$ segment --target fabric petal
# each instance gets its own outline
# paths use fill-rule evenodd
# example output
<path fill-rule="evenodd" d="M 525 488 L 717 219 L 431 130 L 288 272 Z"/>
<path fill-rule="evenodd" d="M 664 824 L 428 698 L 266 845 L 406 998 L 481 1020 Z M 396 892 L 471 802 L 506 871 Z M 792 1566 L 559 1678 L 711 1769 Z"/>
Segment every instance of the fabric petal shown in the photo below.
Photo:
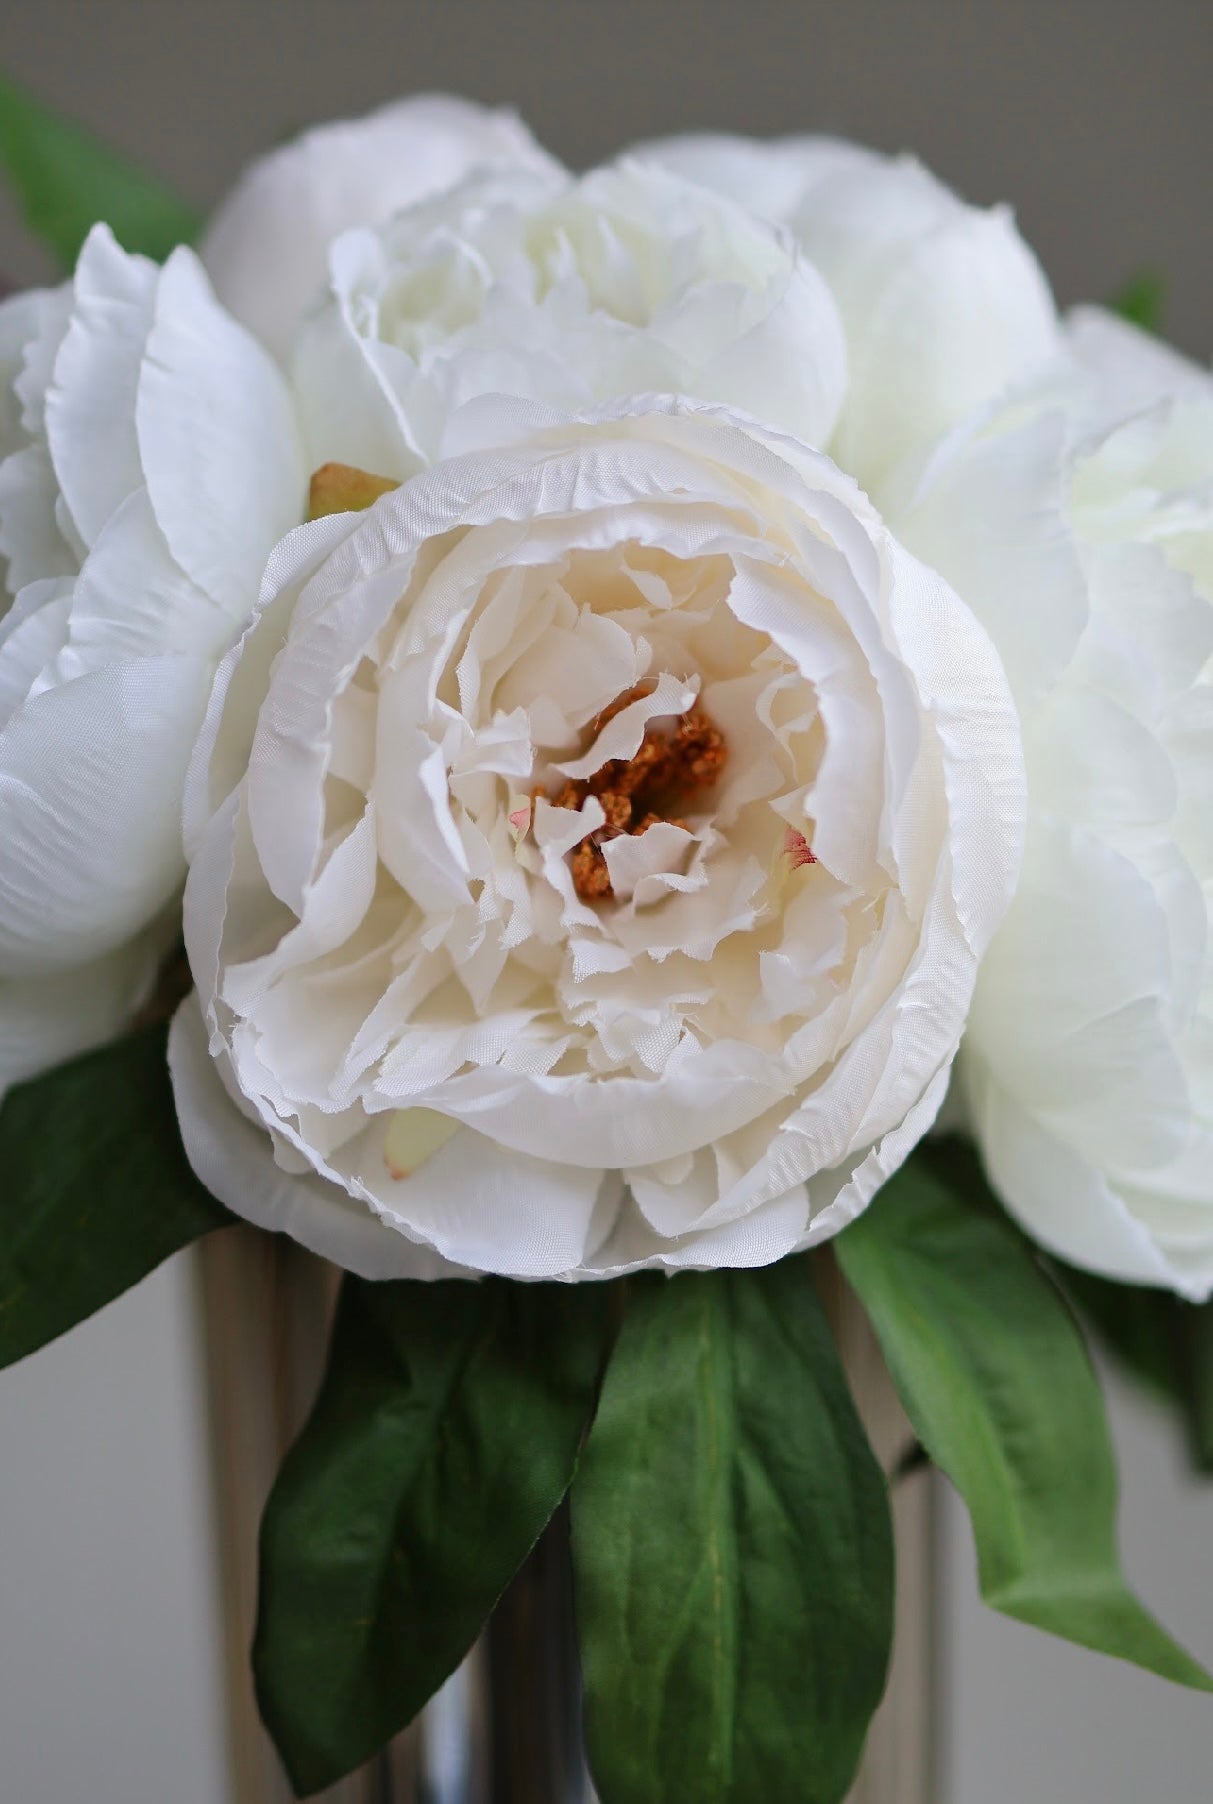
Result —
<path fill-rule="evenodd" d="M 135 400 L 153 315 L 159 270 L 149 259 L 124 253 L 105 224 L 91 230 L 76 265 L 72 318 L 55 361 L 52 381 L 46 397 L 46 430 L 57 482 L 84 545 L 91 546 L 114 511 L 143 481 L 135 421 Z"/>
<path fill-rule="evenodd" d="M 15 977 L 62 969 L 116 948 L 158 912 L 182 878 L 181 791 L 192 735 L 204 707 L 206 672 L 190 657 L 165 657 L 112 665 L 40 694 L 16 711 L 0 734 L 0 832 L 5 850 L 0 865 L 0 973 Z"/>
<path fill-rule="evenodd" d="M 977 1068 L 970 1067 L 966 1075 L 972 1110 L 991 1184 L 1024 1229 L 1049 1250 L 1083 1268 L 1123 1282 L 1163 1285 L 1185 1291 L 1193 1301 L 1204 1300 L 1205 1290 L 1177 1282 L 1177 1275 L 1152 1235 L 1131 1214 L 1097 1165 L 1048 1131 L 1035 1114 L 1022 1107 Z"/>
<path fill-rule="evenodd" d="M 116 1037 L 151 994 L 166 947 L 162 929 L 138 937 L 102 959 L 62 971 L 31 978 L 0 978 L 0 1098 L 7 1086 L 25 1080 Z"/>
<path fill-rule="evenodd" d="M 261 346 L 217 305 L 199 262 L 184 247 L 172 253 L 160 277 L 152 325 L 139 381 L 135 418 L 141 463 L 156 519 L 171 552 L 186 574 L 239 626 L 252 614 L 267 557 L 276 542 L 304 517 L 305 475 L 292 401 L 282 376 Z"/>
<path fill-rule="evenodd" d="M 922 476 L 917 494 L 907 507 L 890 509 L 890 524 L 907 546 L 944 576 L 974 613 L 996 645 L 1018 706 L 1026 716 L 1039 706 L 1073 658 L 1088 615 L 1086 578 L 1065 510 L 1063 462 L 1067 431 L 1065 418 L 1052 413 L 1011 431 L 984 438 L 966 433 L 945 442 Z"/>
<path fill-rule="evenodd" d="M 222 303 L 280 359 L 286 361 L 301 313 L 325 285 L 328 246 L 345 229 L 379 223 L 398 210 L 453 184 L 478 165 L 513 162 L 544 169 L 557 167 L 512 112 L 488 110 L 461 98 L 423 94 L 388 105 L 360 119 L 328 123 L 255 161 L 216 212 L 203 239 L 201 254 Z"/>
<path fill-rule="evenodd" d="M 195 996 L 190 997 L 179 1007 L 170 1031 L 169 1064 L 182 1139 L 195 1174 L 221 1203 L 268 1232 L 284 1232 L 315 1253 L 366 1279 L 435 1278 L 465 1275 L 427 1247 L 384 1225 L 364 1204 L 314 1172 L 289 1172 L 276 1163 L 271 1135 L 237 1103 L 224 1081 L 221 1065 L 209 1054 L 206 1028 Z"/>
<path fill-rule="evenodd" d="M 793 235 L 830 284 L 847 332 L 851 378 L 846 409 L 832 450 L 842 464 L 871 489 L 903 458 L 930 443 L 982 403 L 1056 357 L 1061 337 L 1046 279 L 1005 209 L 983 212 L 965 205 L 912 159 L 849 164 L 809 187 L 788 223 Z"/>
<path fill-rule="evenodd" d="M 811 187 L 852 171 L 877 169 L 884 160 L 878 153 L 847 141 L 823 136 L 795 136 L 766 140 L 730 134 L 682 134 L 642 142 L 630 148 L 628 155 L 639 160 L 654 161 L 689 180 L 694 181 L 779 224 L 789 221 Z"/>

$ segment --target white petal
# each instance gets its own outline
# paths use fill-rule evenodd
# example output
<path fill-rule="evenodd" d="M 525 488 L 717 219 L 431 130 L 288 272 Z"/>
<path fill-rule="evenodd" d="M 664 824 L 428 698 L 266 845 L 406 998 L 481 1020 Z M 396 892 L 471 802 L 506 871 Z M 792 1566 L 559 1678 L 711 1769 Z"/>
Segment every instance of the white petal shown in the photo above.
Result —
<path fill-rule="evenodd" d="M 0 728 L 7 724 L 12 715 L 35 689 L 45 686 L 40 680 L 66 644 L 75 585 L 67 579 L 28 584 L 19 594 L 0 625 Z"/>
<path fill-rule="evenodd" d="M 980 1061 L 974 1061 L 966 1075 L 977 1131 L 991 1183 L 1009 1209 L 1031 1235 L 1049 1249 L 1078 1266 L 1121 1281 L 1176 1286 L 1176 1275 L 1153 1236 L 1133 1217 L 1098 1165 L 1049 1132 L 1036 1114 L 1022 1107 L 982 1071 Z"/>
<path fill-rule="evenodd" d="M 81 669 L 125 659 L 191 653 L 208 664 L 224 650 L 233 633 L 230 615 L 188 578 L 172 557 L 156 521 L 147 489 L 140 486 L 121 503 L 97 536 L 76 582 L 71 611 L 69 642 Z"/>
<path fill-rule="evenodd" d="M 70 309 L 70 284 L 63 284 L 57 291 L 31 290 L 11 295 L 0 302 L 0 458 L 27 442 L 30 430 L 23 422 L 23 408 L 16 386 L 26 366 L 27 353 L 43 331 L 50 329 L 61 339 Z"/>
<path fill-rule="evenodd" d="M 885 160 L 867 148 L 829 137 L 806 136 L 767 140 L 747 138 L 738 135 L 705 133 L 680 135 L 645 141 L 630 148 L 628 155 L 644 161 L 654 161 L 691 181 L 696 182 L 779 224 L 793 216 L 809 188 L 855 169 L 878 168 Z"/>
<path fill-rule="evenodd" d="M 123 252 L 106 225 L 97 225 L 89 234 L 77 264 L 71 320 L 55 361 L 52 381 L 46 397 L 46 429 L 55 471 L 66 504 L 85 545 L 92 545 L 113 512 L 143 481 L 135 424 L 135 400 L 154 307 L 159 270 L 150 260 Z"/>
<path fill-rule="evenodd" d="M 203 724 L 191 756 L 183 802 L 183 828 L 188 859 L 193 860 L 195 845 L 217 808 L 231 794 L 247 771 L 257 724 L 257 712 L 267 692 L 271 667 L 282 644 L 301 589 L 315 566 L 350 533 L 353 516 L 341 514 L 320 519 L 290 533 L 273 551 L 263 580 L 262 593 L 241 636 L 231 646 L 219 664 Z"/>
<path fill-rule="evenodd" d="M 279 1168 L 311 1169 L 400 1231 L 467 1265 L 525 1276 L 578 1276 L 645 1263 L 762 1262 L 803 1243 L 816 1218 L 847 1220 L 929 1124 L 960 1036 L 977 964 L 1014 883 L 1025 806 L 1017 718 L 992 646 L 944 581 L 893 544 L 852 482 L 814 451 L 715 408 L 664 398 L 615 404 L 595 420 L 517 422 L 509 448 L 460 458 L 416 478 L 328 540 L 293 534 L 274 556 L 294 608 L 254 741 L 248 780 L 198 837 L 186 904 L 187 938 L 217 1054 L 277 1145 Z M 577 814 L 540 799 L 516 836 L 502 813 L 522 784 L 540 699 L 549 702 L 556 758 L 572 767 L 638 746 L 648 713 L 683 711 L 704 668 L 735 742 L 717 823 L 655 828 L 611 855 L 635 896 L 597 913 L 575 896 L 565 854 L 605 813 L 596 797 Z M 846 963 L 835 991 L 824 968 L 806 1020 L 755 1019 L 761 949 L 778 948 L 799 917 L 762 909 L 772 856 L 812 787 L 824 733 L 845 766 L 849 748 L 863 754 L 868 830 L 851 892 L 822 869 L 829 928 L 808 958 Z M 545 650 L 600 595 L 608 651 L 633 622 L 636 666 L 670 691 L 614 718 L 588 751 L 579 734 L 605 701 L 587 680 L 571 700 Z M 459 1126 L 403 1178 L 386 1135 L 403 1106 Z M 379 710 L 376 769 L 336 726 L 343 694 L 356 688 L 363 735 Z M 239 662 L 212 702 L 205 807 L 235 699 Z M 794 686 L 776 713 L 763 673 L 725 680 L 760 654 Z M 695 1174 L 694 1221 L 678 1225 L 679 1161 Z M 643 1215 L 602 1178 L 634 1171 Z M 877 723 L 866 739 L 845 708 Z"/>
<path fill-rule="evenodd" d="M 952 859 L 951 899 L 970 952 L 982 958 L 1010 903 L 1019 877 L 1027 817 L 1026 784 L 1018 718 L 996 650 L 972 614 L 938 576 L 895 543 L 889 545 L 889 559 L 896 576 L 890 599 L 890 624 L 928 713 L 941 748 L 949 818 L 945 853 Z"/>
<path fill-rule="evenodd" d="M 381 260 L 377 243 L 369 232 L 351 232 L 336 241 L 329 253 L 329 278 L 333 303 L 303 318 L 289 365 L 309 464 L 317 467 L 331 459 L 402 481 L 426 461 L 376 350 L 380 349 L 359 330 L 358 316 L 366 310 L 357 291 L 364 262 Z"/>
<path fill-rule="evenodd" d="M 328 123 L 254 162 L 213 218 L 202 244 L 202 257 L 224 304 L 281 359 L 286 359 L 302 311 L 325 284 L 328 244 L 350 227 L 377 224 L 401 208 L 453 184 L 478 165 L 517 162 L 542 169 L 554 166 L 513 113 L 485 109 L 461 99 L 432 95 L 395 102 L 359 120 Z"/>
<path fill-rule="evenodd" d="M 1017 897 L 981 969 L 966 1041 L 975 1057 L 994 1073 L 1000 1090 L 1103 1169 L 1157 1165 L 1178 1153 L 1189 1130 L 1189 1106 L 1183 1073 L 1169 1030 L 1172 969 L 1167 918 L 1152 887 L 1126 858 L 1089 831 L 1050 822 L 1046 816 L 1034 822 Z"/>
<path fill-rule="evenodd" d="M 1060 340 L 1052 299 L 1039 266 L 1004 209 L 985 212 L 967 207 L 918 165 L 904 160 L 856 169 L 810 188 L 789 227 L 829 283 L 842 313 L 850 355 L 850 390 L 834 449 L 839 461 L 868 488 L 877 483 L 901 457 L 935 439 L 979 405 L 1054 357 Z"/>
<path fill-rule="evenodd" d="M 218 1064 L 208 1052 L 207 1033 L 195 996 L 184 1001 L 173 1020 L 169 1043 L 169 1063 L 182 1138 L 193 1170 L 215 1197 L 238 1214 L 269 1231 L 284 1232 L 309 1249 L 366 1279 L 449 1277 L 463 1275 L 425 1247 L 383 1224 L 366 1205 L 317 1174 L 287 1172 L 276 1162 L 271 1134 L 232 1099 Z"/>
<path fill-rule="evenodd" d="M 268 555 L 276 542 L 304 517 L 305 477 L 291 398 L 281 375 L 265 351 L 216 304 L 198 260 L 185 248 L 173 252 L 160 277 L 152 326 L 139 382 L 136 417 L 140 458 L 156 518 L 172 554 L 190 578 L 240 625 L 252 614 Z"/>
<path fill-rule="evenodd" d="M 0 1096 L 8 1085 L 22 1081 L 116 1037 L 147 998 L 155 982 L 165 948 L 163 932 L 152 932 L 137 938 L 100 960 L 44 976 L 21 979 L 0 978 Z"/>
<path fill-rule="evenodd" d="M 182 876 L 181 789 L 192 738 L 202 714 L 208 671 L 188 657 L 166 657 L 110 666 L 43 693 L 19 709 L 0 733 L 0 832 L 5 850 L 0 865 L 0 971 L 11 976 L 58 970 L 112 950 L 148 922 L 164 904 Z"/>
<path fill-rule="evenodd" d="M 1088 614 L 1085 577 L 1064 509 L 1062 458 L 1066 435 L 1065 418 L 1047 415 L 1016 430 L 973 439 L 967 431 L 945 444 L 924 473 L 917 495 L 908 507 L 890 510 L 890 524 L 905 544 L 942 574 L 971 609 L 996 644 L 1018 706 L 1026 715 L 1039 705 L 1071 661 Z"/>
<path fill-rule="evenodd" d="M 628 162 L 595 171 L 579 182 L 552 182 L 525 168 L 483 172 L 423 206 L 408 209 L 380 231 L 351 231 L 329 253 L 331 300 L 313 310 L 299 335 L 293 368 L 311 459 L 338 459 L 402 478 L 439 454 L 451 415 L 488 393 L 512 393 L 565 410 L 649 390 L 693 394 L 742 407 L 816 444 L 830 437 L 846 387 L 843 328 L 826 284 L 786 238 L 731 203 L 654 166 Z"/>
<path fill-rule="evenodd" d="M 396 1222 L 450 1260 L 476 1270 L 523 1278 L 555 1278 L 577 1270 L 585 1259 L 602 1173 L 546 1157 L 530 1157 L 512 1152 L 465 1127 L 450 1138 L 409 1177 L 392 1180 L 383 1157 L 383 1129 L 377 1124 L 368 1137 L 368 1149 L 352 1168 L 389 1221 Z"/>
<path fill-rule="evenodd" d="M 75 574 L 80 561 L 62 531 L 57 512 L 59 492 L 48 449 L 42 443 L 31 443 L 9 455 L 0 465 L 0 559 L 6 560 L 5 581 L 13 595 L 33 582 Z"/>
<path fill-rule="evenodd" d="M 820 1174 L 810 1183 L 811 1211 L 809 1229 L 800 1245 L 804 1247 L 821 1244 L 858 1217 L 888 1178 L 895 1173 L 935 1122 L 948 1089 L 951 1072 L 950 1064 L 942 1069 L 906 1113 L 904 1120 L 885 1134 L 875 1146 L 847 1166 Z"/>
<path fill-rule="evenodd" d="M 13 595 L 29 582 L 73 572 L 77 561 L 56 520 L 58 490 L 42 431 L 44 393 L 53 360 L 66 327 L 72 299 L 69 283 L 53 291 L 35 290 L 0 301 L 0 577 Z"/>
<path fill-rule="evenodd" d="M 1082 366 L 1097 379 L 1100 410 L 1115 418 L 1139 411 L 1167 397 L 1207 402 L 1213 392 L 1213 379 L 1208 370 L 1178 353 L 1160 339 L 1104 309 L 1084 305 L 1071 311 L 1065 319 L 1066 346 Z"/>

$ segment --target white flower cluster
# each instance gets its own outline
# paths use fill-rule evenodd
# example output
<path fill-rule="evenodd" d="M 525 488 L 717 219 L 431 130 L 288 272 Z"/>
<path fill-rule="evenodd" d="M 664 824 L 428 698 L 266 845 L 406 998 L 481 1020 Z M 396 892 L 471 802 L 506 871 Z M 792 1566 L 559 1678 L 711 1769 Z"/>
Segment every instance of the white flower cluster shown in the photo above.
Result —
<path fill-rule="evenodd" d="M 949 1086 L 1004 1201 L 1045 1245 L 1092 1269 L 1205 1297 L 1213 1286 L 1213 683 L 1213 381 L 1139 332 L 1088 309 L 1063 320 L 1009 214 L 970 209 L 917 165 L 828 140 L 663 140 L 578 179 L 507 116 L 431 96 L 315 132 L 254 165 L 192 253 L 157 268 L 94 231 L 71 283 L 0 306 L 0 551 L 12 600 L 0 624 L 0 1086 L 121 1032 L 183 927 L 195 989 L 176 1017 L 169 1050 L 182 1133 L 197 1173 L 231 1207 L 367 1276 L 605 1277 L 636 1268 L 765 1264 L 845 1227 L 933 1124 Z"/>

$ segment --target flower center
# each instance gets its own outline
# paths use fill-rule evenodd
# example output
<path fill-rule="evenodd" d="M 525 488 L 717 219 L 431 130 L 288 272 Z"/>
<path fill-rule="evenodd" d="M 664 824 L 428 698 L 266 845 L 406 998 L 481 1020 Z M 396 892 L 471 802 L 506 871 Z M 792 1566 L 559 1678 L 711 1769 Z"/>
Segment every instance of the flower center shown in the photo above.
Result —
<path fill-rule="evenodd" d="M 659 822 L 687 827 L 679 813 L 698 792 L 714 787 L 727 761 L 728 749 L 723 733 L 697 702 L 671 724 L 651 722 L 636 753 L 630 759 L 610 759 L 588 778 L 567 781 L 551 800 L 555 806 L 576 811 L 591 794 L 598 800 L 606 817 L 605 824 L 583 839 L 569 854 L 575 890 L 582 901 L 597 902 L 612 899 L 613 891 L 602 843 L 621 834 L 640 835 Z M 622 693 L 593 721 L 592 735 L 595 739 L 616 713 L 651 692 L 654 685 L 646 682 Z"/>

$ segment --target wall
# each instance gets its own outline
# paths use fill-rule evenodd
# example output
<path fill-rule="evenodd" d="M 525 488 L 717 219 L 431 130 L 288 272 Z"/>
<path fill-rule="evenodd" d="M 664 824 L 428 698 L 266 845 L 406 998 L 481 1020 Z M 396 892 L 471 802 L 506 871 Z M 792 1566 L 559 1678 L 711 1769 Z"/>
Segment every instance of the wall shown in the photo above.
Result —
<path fill-rule="evenodd" d="M 169 1263 L 124 1298 L 1 1378 L 0 1390 L 0 1804 L 226 1804 L 228 1793 L 216 1572 L 195 1273 L 188 1254 Z"/>
<path fill-rule="evenodd" d="M 1139 267 L 1154 266 L 1172 277 L 1171 334 L 1202 357 L 1213 351 L 1209 306 L 1213 261 L 1206 192 L 1213 135 L 1209 94 L 1213 17 L 1205 0 L 1022 0 L 1016 5 L 960 0 L 662 0 L 5 0 L 0 13 L 0 65 L 155 165 L 198 203 L 212 203 L 249 154 L 315 118 L 363 108 L 399 92 L 442 86 L 518 107 L 555 152 L 582 165 L 640 136 L 706 126 L 762 133 L 815 129 L 849 134 L 894 151 L 910 147 L 975 201 L 1012 199 L 1063 300 L 1110 294 Z M 17 251 L 11 216 L 0 215 L 0 268 L 27 280 L 35 264 Z"/>
<path fill-rule="evenodd" d="M 1143 1804 L 1206 1804 L 1213 1795 L 1213 1698 L 1173 1687 L 1120 1662 L 1088 1653 L 986 1610 L 977 1596 L 973 1545 L 967 1515 L 948 1486 L 940 1481 L 937 1543 L 940 1575 L 940 1804 Z M 1151 1399 L 1105 1372 L 1122 1481 L 1122 1540 L 1126 1569 L 1142 1597 L 1182 1642 L 1213 1670 L 1213 1483 L 1190 1476 L 1172 1419 Z"/>

